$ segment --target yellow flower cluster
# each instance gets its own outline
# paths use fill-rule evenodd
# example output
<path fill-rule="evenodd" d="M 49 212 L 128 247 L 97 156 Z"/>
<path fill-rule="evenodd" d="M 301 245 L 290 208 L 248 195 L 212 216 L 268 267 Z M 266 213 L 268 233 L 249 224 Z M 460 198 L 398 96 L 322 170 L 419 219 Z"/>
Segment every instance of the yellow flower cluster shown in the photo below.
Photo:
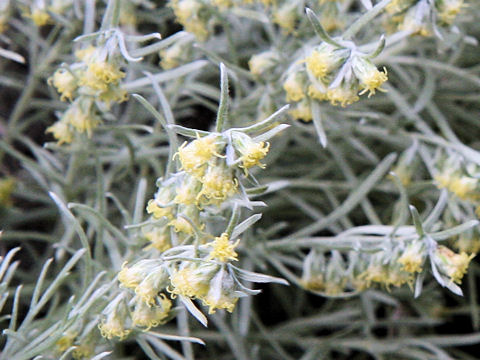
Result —
<path fill-rule="evenodd" d="M 418 275 L 425 271 L 424 265 L 428 256 L 440 273 L 445 276 L 453 283 L 460 284 L 463 277 L 474 254 L 468 255 L 465 251 L 458 254 L 444 246 L 437 246 L 433 254 L 428 254 L 424 240 L 417 239 L 405 245 L 398 244 L 394 249 L 388 252 L 382 251 L 373 254 L 352 252 L 348 253 L 348 269 L 344 265 L 343 261 L 334 251 L 327 260 L 323 254 L 308 255 L 304 262 L 304 271 L 300 283 L 305 289 L 328 296 L 333 296 L 354 291 L 362 291 L 375 286 L 381 286 L 388 290 L 392 287 L 400 287 L 406 284 L 413 290 L 413 285 Z"/>
<path fill-rule="evenodd" d="M 293 117 L 308 121 L 312 119 L 310 105 L 311 101 L 328 101 L 333 105 L 347 106 L 359 100 L 359 96 L 368 92 L 369 97 L 379 91 L 385 91 L 381 86 L 388 80 L 386 68 L 381 71 L 365 56 L 356 55 L 350 58 L 349 51 L 345 49 L 324 43 L 314 48 L 300 63 L 296 63 L 289 71 L 283 84 L 286 95 L 286 100 L 295 104 L 290 113 Z"/>
<path fill-rule="evenodd" d="M 465 175 L 460 172 L 448 168 L 438 174 L 434 177 L 436 184 L 438 188 L 445 188 L 459 198 L 463 200 L 467 200 L 473 202 L 477 202 L 480 200 L 479 181 L 478 179 Z"/>
<path fill-rule="evenodd" d="M 61 101 L 71 101 L 70 106 L 60 119 L 47 129 L 47 133 L 52 133 L 59 144 L 70 143 L 74 140 L 75 133 L 86 133 L 90 138 L 93 130 L 101 123 L 99 103 L 108 109 L 113 102 L 124 102 L 127 98 L 127 92 L 120 87 L 120 80 L 125 76 L 116 61 L 105 56 L 100 49 L 91 46 L 84 49 L 78 50 L 75 54 L 79 62 L 69 67 L 61 67 L 48 79 L 48 83 L 58 90 Z"/>
<path fill-rule="evenodd" d="M 242 170 L 247 177 L 249 169 L 255 166 L 262 168 L 265 166 L 260 162 L 267 154 L 269 149 L 269 144 L 264 142 L 256 142 L 247 135 L 240 132 L 235 132 L 231 134 L 233 148 L 237 155 L 237 159 L 232 166 L 228 166 L 225 153 L 227 141 L 220 134 L 213 134 L 198 138 L 181 146 L 175 156 L 179 160 L 181 171 L 161 183 L 155 197 L 148 202 L 147 211 L 154 219 L 167 219 L 168 223 L 164 229 L 149 233 L 148 239 L 152 244 L 149 248 L 154 247 L 162 251 L 166 250 L 171 243 L 169 226 L 175 231 L 180 240 L 184 240 L 203 229 L 204 225 L 200 217 L 200 210 L 207 206 L 220 207 L 223 203 L 236 195 L 239 190 L 239 181 L 236 170 Z"/>
<path fill-rule="evenodd" d="M 389 32 L 402 31 L 407 31 L 414 35 L 428 37 L 434 34 L 433 28 L 438 27 L 447 27 L 452 25 L 457 17 L 466 6 L 463 0 L 445 0 L 433 1 L 427 4 L 413 0 L 393 0 L 385 7 L 385 18 L 384 23 L 386 28 Z M 431 22 L 434 18 L 436 23 Z"/>
<path fill-rule="evenodd" d="M 214 259 L 220 260 L 221 264 L 208 262 L 187 262 L 178 269 L 174 271 L 171 277 L 171 285 L 168 289 L 173 296 L 180 295 L 195 299 L 201 300 L 204 305 L 209 307 L 209 314 L 213 313 L 218 309 L 225 309 L 232 313 L 238 299 L 238 295 L 236 293 L 237 287 L 234 280 L 229 272 L 225 270 L 225 264 L 229 261 L 236 260 L 237 255 L 234 249 L 238 242 L 230 245 L 227 234 L 223 234 L 212 242 L 212 244 L 206 244 L 214 248 L 205 260 Z"/>

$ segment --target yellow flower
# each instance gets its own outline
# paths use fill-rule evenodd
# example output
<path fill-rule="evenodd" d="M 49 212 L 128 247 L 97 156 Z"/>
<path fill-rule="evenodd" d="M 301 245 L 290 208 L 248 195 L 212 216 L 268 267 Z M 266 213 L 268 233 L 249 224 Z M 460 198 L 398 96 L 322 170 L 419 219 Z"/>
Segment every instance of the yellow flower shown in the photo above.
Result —
<path fill-rule="evenodd" d="M 473 178 L 466 176 L 462 176 L 460 177 L 454 177 L 449 184 L 448 189 L 462 200 L 473 199 L 477 198 L 479 195 L 474 193 L 478 185 L 478 179 Z"/>
<path fill-rule="evenodd" d="M 202 184 L 202 188 L 200 192 L 197 196 L 198 202 L 205 204 L 219 204 L 231 197 L 238 191 L 238 181 L 232 174 L 231 170 L 221 165 L 213 165 L 208 168 L 204 176 L 201 180 Z"/>
<path fill-rule="evenodd" d="M 216 259 L 222 262 L 231 261 L 238 261 L 237 255 L 238 254 L 234 251 L 240 240 L 239 239 L 234 243 L 229 243 L 229 238 L 227 233 L 222 233 L 220 237 L 215 237 L 214 241 L 209 244 L 207 244 L 213 248 L 209 255 L 208 259 Z"/>
<path fill-rule="evenodd" d="M 359 100 L 356 89 L 344 84 L 329 90 L 326 92 L 331 104 L 335 106 L 338 105 L 345 107 Z"/>
<path fill-rule="evenodd" d="M 462 254 L 463 252 L 468 253 L 477 254 L 480 250 L 480 238 L 475 234 L 473 235 L 468 236 L 462 235 L 460 235 L 459 239 L 454 242 L 454 247 L 460 251 Z"/>
<path fill-rule="evenodd" d="M 80 85 L 87 86 L 96 91 L 108 91 L 108 84 L 112 84 L 117 85 L 122 78 L 125 77 L 125 72 L 120 71 L 118 67 L 108 62 L 104 61 L 96 61 L 88 64 L 87 68 L 80 78 Z"/>
<path fill-rule="evenodd" d="M 121 103 L 128 100 L 128 93 L 124 90 L 116 86 L 109 86 L 106 90 L 98 94 L 98 99 L 103 102 L 104 102 L 107 108 L 110 108 L 112 102 L 119 103 Z"/>
<path fill-rule="evenodd" d="M 61 100 L 65 101 L 66 99 L 71 100 L 73 99 L 73 94 L 78 87 L 77 81 L 74 75 L 69 71 L 65 69 L 57 69 L 53 75 L 53 76 L 48 79 L 48 84 L 54 86 L 61 95 Z"/>
<path fill-rule="evenodd" d="M 163 252 L 171 248 L 172 246 L 170 234 L 168 227 L 158 228 L 157 227 L 149 231 L 144 232 L 144 236 L 150 243 L 150 245 L 146 247 L 146 249 L 153 248 L 157 249 L 158 251 Z"/>
<path fill-rule="evenodd" d="M 194 234 L 194 230 L 191 224 L 186 219 L 181 216 L 178 216 L 178 217 L 169 222 L 168 225 L 174 227 L 175 232 L 179 233 L 179 232 L 183 233 L 187 235 L 192 235 Z"/>
<path fill-rule="evenodd" d="M 301 100 L 305 97 L 304 86 L 304 82 L 301 78 L 301 75 L 295 72 L 291 72 L 287 77 L 284 83 L 283 82 L 283 87 L 286 93 L 286 101 L 292 101 L 297 102 Z"/>
<path fill-rule="evenodd" d="M 46 133 L 52 133 L 54 138 L 57 140 L 59 145 L 63 144 L 64 143 L 71 143 L 73 140 L 73 132 L 69 124 L 64 121 L 60 120 L 51 125 L 46 129 Z"/>
<path fill-rule="evenodd" d="M 183 170 L 195 176 L 202 176 L 205 170 L 204 166 L 215 156 L 222 156 L 217 153 L 217 148 L 220 146 L 217 143 L 217 136 L 205 136 L 205 137 L 197 139 L 189 143 L 185 142 L 179 149 L 177 153 Z"/>
<path fill-rule="evenodd" d="M 388 80 L 387 71 L 384 67 L 383 72 L 379 71 L 376 67 L 371 61 L 366 59 L 362 57 L 355 57 L 353 64 L 353 70 L 360 83 L 360 87 L 363 89 L 359 94 L 361 95 L 369 91 L 368 97 L 376 93 L 376 90 L 383 92 L 387 91 L 381 88 L 382 84 Z"/>
<path fill-rule="evenodd" d="M 448 188 L 450 185 L 453 179 L 448 173 L 444 172 L 442 173 L 440 173 L 434 176 L 434 179 L 438 188 Z"/>
<path fill-rule="evenodd" d="M 385 7 L 385 11 L 390 14 L 392 14 L 400 12 L 404 10 L 409 7 L 412 3 L 412 1 L 410 0 L 393 0 Z"/>
<path fill-rule="evenodd" d="M 450 278 L 452 282 L 460 284 L 465 273 L 467 272 L 468 266 L 471 260 L 475 255 L 473 254 L 469 255 L 464 252 L 458 254 L 454 252 L 448 248 L 442 245 L 437 247 L 434 255 L 434 259 L 435 263 L 439 266 L 439 270 Z"/>
<path fill-rule="evenodd" d="M 201 184 L 198 180 L 191 176 L 186 175 L 181 184 L 181 185 L 176 188 L 176 195 L 173 201 L 177 204 L 192 205 L 197 203 L 197 196 L 201 189 Z"/>
<path fill-rule="evenodd" d="M 106 319 L 103 320 L 98 326 L 102 336 L 110 340 L 117 336 L 121 340 L 125 339 L 129 334 L 130 330 L 125 329 L 124 325 L 125 321 L 122 317 L 118 315 L 115 310 L 107 315 Z"/>
<path fill-rule="evenodd" d="M 183 51 L 184 51 L 182 44 L 178 42 L 164 50 L 161 50 L 159 54 L 161 58 L 160 65 L 164 70 L 168 70 L 179 66 Z"/>
<path fill-rule="evenodd" d="M 312 119 L 312 115 L 311 108 L 308 102 L 307 101 L 303 101 L 301 102 L 296 104 L 296 106 L 290 110 L 289 109 L 289 113 L 293 118 L 297 119 L 300 119 L 304 121 L 311 121 Z"/>
<path fill-rule="evenodd" d="M 217 309 L 225 309 L 229 312 L 233 312 L 238 298 L 235 293 L 235 284 L 234 280 L 230 274 L 222 268 L 222 269 L 215 274 L 211 281 L 208 293 L 203 297 L 201 299 L 204 305 L 209 307 L 209 314 L 215 313 Z"/>
<path fill-rule="evenodd" d="M 92 134 L 92 130 L 98 126 L 101 122 L 100 117 L 95 114 L 90 103 L 82 103 L 76 101 L 72 104 L 64 114 L 61 121 L 71 125 L 77 132 L 82 133 L 86 132 L 89 138 Z"/>
<path fill-rule="evenodd" d="M 137 263 L 130 267 L 126 266 L 127 262 L 124 263 L 120 272 L 118 273 L 117 278 L 123 287 L 127 288 L 134 289 L 146 278 L 148 274 L 155 270 L 160 265 L 158 261 L 154 260 L 141 260 L 137 262 Z"/>
<path fill-rule="evenodd" d="M 159 292 L 168 286 L 168 274 L 163 266 L 158 266 L 147 273 L 145 277 L 135 288 L 135 292 L 140 299 L 144 302 L 150 306 L 154 305 L 158 297 Z"/>
<path fill-rule="evenodd" d="M 401 264 L 404 271 L 411 273 L 420 272 L 422 271 L 422 266 L 426 256 L 425 251 L 423 244 L 419 241 L 412 242 L 414 243 L 409 244 L 401 256 L 398 258 L 397 263 Z"/>
<path fill-rule="evenodd" d="M 191 33 L 195 35 L 197 39 L 201 41 L 206 40 L 209 34 L 208 32 L 207 25 L 205 20 L 199 18 L 199 14 L 201 14 L 204 5 L 197 0 L 175 0 L 171 2 L 171 6 L 173 10 L 178 22 L 183 25 L 186 31 Z"/>
<path fill-rule="evenodd" d="M 204 264 L 200 265 L 196 263 L 191 262 L 182 268 L 174 272 L 170 277 L 171 287 L 166 289 L 174 295 L 181 295 L 193 298 L 202 298 L 208 293 L 210 280 L 218 270 L 218 265 Z"/>
<path fill-rule="evenodd" d="M 159 305 L 152 306 L 148 305 L 142 301 L 137 301 L 134 310 L 132 314 L 132 322 L 133 326 L 144 328 L 143 331 L 147 331 L 151 328 L 165 323 L 165 321 L 169 314 L 172 305 L 170 300 L 162 293 L 159 298 Z"/>
<path fill-rule="evenodd" d="M 366 281 L 368 287 L 370 287 L 372 282 L 381 283 L 387 283 L 388 277 L 388 269 L 384 266 L 380 264 L 370 264 L 365 271 L 361 274 L 359 276 Z"/>
<path fill-rule="evenodd" d="M 307 69 L 318 79 L 324 79 L 330 70 L 332 63 L 332 57 L 331 52 L 327 51 L 323 51 L 313 50 L 310 55 L 306 57 L 305 61 Z"/>
<path fill-rule="evenodd" d="M 266 166 L 259 161 L 265 157 L 269 150 L 270 144 L 263 142 L 256 142 L 249 136 L 245 134 L 237 132 L 233 132 L 232 136 L 234 148 L 241 154 L 240 160 L 242 163 L 241 167 L 248 169 L 256 165 L 262 168 Z"/>

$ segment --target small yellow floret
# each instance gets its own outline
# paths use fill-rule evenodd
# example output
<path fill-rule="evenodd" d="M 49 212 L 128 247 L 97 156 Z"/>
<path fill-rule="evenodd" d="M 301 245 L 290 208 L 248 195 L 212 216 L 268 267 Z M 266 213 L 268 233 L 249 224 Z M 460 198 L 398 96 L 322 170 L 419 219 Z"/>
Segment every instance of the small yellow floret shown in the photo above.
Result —
<path fill-rule="evenodd" d="M 204 278 L 198 270 L 196 265 L 191 265 L 179 270 L 171 275 L 170 279 L 172 288 L 167 289 L 173 294 L 181 295 L 194 298 L 200 298 L 206 295 L 208 291 L 209 287 L 208 279 L 204 279 Z"/>
<path fill-rule="evenodd" d="M 117 336 L 121 340 L 125 339 L 131 331 L 124 328 L 124 320 L 120 319 L 120 317 L 115 314 L 109 314 L 105 320 L 101 322 L 98 326 L 102 336 L 110 340 Z"/>
<path fill-rule="evenodd" d="M 457 177 L 453 178 L 449 185 L 448 189 L 457 196 L 461 199 L 465 200 L 469 198 L 475 198 L 476 194 L 474 192 L 479 184 L 477 179 L 465 176 L 460 176 L 462 177 Z"/>
<path fill-rule="evenodd" d="M 213 242 L 209 244 L 213 249 L 209 255 L 209 259 L 216 259 L 222 262 L 231 261 L 238 261 L 237 254 L 234 250 L 238 244 L 240 240 L 239 239 L 234 243 L 229 243 L 229 238 L 227 233 L 223 233 L 220 237 L 216 237 Z"/>
<path fill-rule="evenodd" d="M 151 328 L 165 323 L 165 321 L 169 314 L 172 305 L 170 300 L 162 293 L 159 298 L 160 306 L 150 306 L 142 302 L 138 302 L 132 314 L 132 324 L 137 327 L 141 327 L 144 328 L 143 331 L 147 331 Z"/>
<path fill-rule="evenodd" d="M 299 78 L 299 77 L 296 73 L 292 72 L 287 77 L 283 85 L 283 87 L 286 93 L 286 101 L 292 101 L 297 102 L 303 99 L 305 95 L 303 88 L 303 82 Z"/>
<path fill-rule="evenodd" d="M 346 86 L 339 86 L 334 88 L 327 91 L 327 96 L 333 106 L 340 105 L 343 107 L 350 105 L 359 100 L 359 98 L 356 91 Z"/>
<path fill-rule="evenodd" d="M 78 86 L 77 81 L 75 77 L 71 72 L 64 69 L 58 69 L 53 75 L 53 76 L 48 79 L 48 83 L 54 86 L 61 95 L 61 100 L 64 101 L 67 99 L 72 101 L 74 91 L 76 90 Z"/>
<path fill-rule="evenodd" d="M 179 233 L 180 232 L 189 235 L 193 235 L 194 233 L 194 229 L 190 223 L 186 219 L 181 216 L 178 216 L 178 217 L 169 222 L 168 225 L 172 226 L 174 228 L 175 232 Z"/>
<path fill-rule="evenodd" d="M 329 52 L 319 52 L 318 50 L 314 50 L 309 56 L 307 56 L 305 60 L 307 69 L 318 79 L 324 79 L 330 70 L 331 60 L 332 62 Z"/>
<path fill-rule="evenodd" d="M 118 85 L 119 80 L 125 77 L 125 72 L 120 71 L 118 67 L 108 62 L 102 61 L 97 61 L 88 64 L 88 68 L 83 74 L 80 79 L 80 85 L 87 86 L 96 91 L 108 91 L 108 84 Z"/>
<path fill-rule="evenodd" d="M 469 264 L 471 260 L 475 255 L 473 254 L 469 255 L 464 252 L 458 254 L 454 252 L 448 248 L 444 246 L 438 246 L 436 254 L 441 261 L 441 269 L 446 275 L 450 277 L 451 281 L 460 284 L 464 275 L 466 274 Z"/>
<path fill-rule="evenodd" d="M 168 217 L 169 219 L 172 215 L 172 209 L 170 206 L 162 207 L 159 205 L 155 199 L 151 199 L 148 203 L 146 209 L 148 214 L 152 214 L 153 218 L 159 219 L 163 217 Z"/>
<path fill-rule="evenodd" d="M 73 132 L 70 127 L 66 122 L 59 120 L 52 125 L 46 129 L 46 133 L 52 133 L 53 137 L 57 140 L 59 145 L 60 145 L 64 143 L 70 144 L 73 140 Z"/>
<path fill-rule="evenodd" d="M 376 90 L 383 92 L 386 92 L 386 90 L 381 88 L 381 85 L 388 80 L 387 71 L 385 67 L 382 72 L 375 68 L 371 71 L 365 74 L 363 78 L 361 78 L 361 85 L 363 89 L 360 93 L 360 96 L 368 91 L 369 92 L 368 97 L 375 94 Z"/>
<path fill-rule="evenodd" d="M 238 182 L 236 178 L 234 178 L 230 170 L 222 167 L 223 166 L 209 166 L 205 175 L 201 180 L 202 184 L 202 189 L 197 196 L 197 200 L 206 204 L 212 203 L 213 204 L 218 204 L 226 200 L 235 194 L 238 189 Z"/>
<path fill-rule="evenodd" d="M 251 142 L 248 147 L 245 147 L 242 151 L 241 162 L 242 160 L 242 167 L 246 169 L 250 168 L 256 165 L 264 169 L 265 165 L 259 162 L 265 157 L 269 150 L 270 144 L 262 142 L 254 143 L 256 142 Z"/>
<path fill-rule="evenodd" d="M 422 267 L 425 256 L 423 252 L 423 248 L 418 242 L 407 247 L 403 253 L 398 259 L 397 262 L 402 265 L 403 270 L 410 273 L 422 272 Z"/>
<path fill-rule="evenodd" d="M 203 175 L 204 170 L 203 166 L 215 156 L 220 156 L 217 152 L 217 147 L 216 138 L 212 136 L 205 136 L 207 137 L 199 138 L 189 143 L 185 142 L 179 149 L 177 153 L 181 163 L 182 169 L 191 174 L 197 176 Z"/>

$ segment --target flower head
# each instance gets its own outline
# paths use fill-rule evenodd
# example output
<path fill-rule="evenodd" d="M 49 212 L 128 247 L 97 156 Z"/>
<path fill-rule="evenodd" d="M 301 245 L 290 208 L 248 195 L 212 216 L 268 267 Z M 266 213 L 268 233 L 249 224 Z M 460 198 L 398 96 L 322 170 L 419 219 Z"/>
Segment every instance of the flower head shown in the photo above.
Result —
<path fill-rule="evenodd" d="M 210 135 L 202 138 L 198 138 L 189 143 L 185 142 L 179 149 L 177 153 L 183 170 L 195 176 L 202 176 L 205 170 L 205 165 L 215 156 L 219 157 L 220 156 L 217 152 L 221 146 L 216 135 Z"/>
<path fill-rule="evenodd" d="M 76 78 L 70 71 L 61 68 L 56 70 L 52 77 L 49 78 L 48 81 L 49 84 L 54 86 L 61 95 L 61 100 L 65 101 L 66 99 L 71 100 L 73 99 L 73 94 L 78 87 L 78 83 Z"/>
<path fill-rule="evenodd" d="M 150 306 L 154 305 L 158 297 L 159 292 L 168 286 L 168 282 L 169 276 L 165 267 L 160 265 L 155 268 L 149 272 L 146 276 L 135 288 L 135 292 L 140 299 L 144 302 Z"/>
<path fill-rule="evenodd" d="M 122 267 L 122 268 L 117 277 L 122 286 L 126 288 L 135 289 L 151 272 L 156 270 L 161 264 L 158 260 L 150 260 L 146 259 L 139 261 L 130 267 L 127 267 L 125 262 Z"/>
<path fill-rule="evenodd" d="M 69 124 L 64 121 L 60 120 L 51 125 L 46 129 L 46 133 L 52 133 L 54 138 L 57 140 L 59 145 L 66 143 L 68 144 L 72 142 L 74 134 Z"/>
<path fill-rule="evenodd" d="M 219 204 L 223 202 L 234 195 L 238 189 L 238 180 L 233 175 L 231 170 L 221 164 L 209 166 L 205 174 L 201 180 L 202 184 L 202 188 L 197 196 L 197 200 L 201 203 L 206 204 Z"/>
<path fill-rule="evenodd" d="M 209 289 L 209 283 L 219 268 L 218 265 L 207 263 L 188 262 L 179 269 L 173 272 L 170 277 L 171 286 L 167 290 L 171 292 L 174 295 L 181 295 L 193 298 L 201 298 L 205 296 Z"/>
<path fill-rule="evenodd" d="M 238 296 L 236 293 L 236 289 L 235 282 L 231 275 L 223 268 L 215 274 L 209 285 L 209 289 L 206 295 L 200 299 L 204 304 L 209 307 L 209 314 L 215 313 L 217 309 L 225 309 L 229 312 L 233 312 L 233 311 L 238 300 Z"/>
<path fill-rule="evenodd" d="M 220 237 L 216 237 L 211 243 L 207 244 L 211 246 L 212 250 L 209 255 L 208 259 L 216 259 L 222 262 L 231 261 L 236 261 L 238 256 L 235 249 L 238 244 L 240 240 L 239 239 L 234 243 L 230 243 L 229 238 L 227 233 L 223 233 Z"/>
<path fill-rule="evenodd" d="M 293 101 L 297 102 L 301 100 L 305 97 L 304 86 L 304 80 L 302 75 L 296 72 L 290 72 L 287 77 L 284 83 L 283 82 L 283 87 L 286 93 L 286 101 Z"/>
<path fill-rule="evenodd" d="M 342 83 L 342 84 L 327 91 L 327 96 L 329 100 L 332 105 L 340 105 L 344 107 L 353 103 L 359 100 L 357 93 L 357 88 L 353 85 Z"/>
<path fill-rule="evenodd" d="M 418 241 L 415 241 L 409 244 L 402 254 L 398 259 L 397 262 L 402 266 L 403 270 L 409 273 L 421 272 L 423 263 L 426 257 L 425 248 L 422 242 Z"/>
<path fill-rule="evenodd" d="M 104 311 L 105 318 L 101 322 L 98 326 L 102 336 L 108 339 L 112 339 L 117 336 L 120 340 L 122 340 L 127 337 L 130 331 L 125 328 L 126 312 L 126 308 L 123 302 L 122 297 L 124 295 L 119 295 L 114 301 L 108 304 Z"/>
<path fill-rule="evenodd" d="M 241 155 L 240 160 L 242 163 L 241 167 L 248 169 L 256 165 L 262 168 L 265 166 L 259 161 L 265 157 L 268 152 L 269 148 L 269 143 L 261 142 L 256 142 L 247 135 L 239 132 L 234 132 L 232 135 L 233 140 L 233 144 L 235 148 Z"/>
<path fill-rule="evenodd" d="M 360 87 L 363 89 L 360 93 L 361 96 L 364 93 L 369 92 L 368 96 L 375 94 L 376 90 L 383 92 L 387 91 L 381 88 L 382 84 L 388 80 L 387 71 L 384 67 L 383 72 L 378 70 L 374 64 L 369 60 L 363 57 L 358 56 L 354 58 L 353 65 L 353 70 L 360 83 Z"/>
<path fill-rule="evenodd" d="M 460 284 L 463 277 L 467 271 L 469 264 L 471 260 L 475 255 L 473 254 L 469 255 L 464 252 L 458 254 L 454 252 L 448 248 L 440 244 L 437 248 L 433 256 L 433 260 L 438 267 L 441 272 L 450 278 L 451 281 Z"/>
<path fill-rule="evenodd" d="M 149 305 L 140 300 L 136 302 L 134 310 L 132 314 L 132 324 L 137 327 L 144 328 L 143 330 L 147 331 L 151 328 L 165 323 L 165 321 L 168 317 L 172 305 L 170 300 L 162 293 L 158 299 L 158 303 L 154 305 Z"/>

